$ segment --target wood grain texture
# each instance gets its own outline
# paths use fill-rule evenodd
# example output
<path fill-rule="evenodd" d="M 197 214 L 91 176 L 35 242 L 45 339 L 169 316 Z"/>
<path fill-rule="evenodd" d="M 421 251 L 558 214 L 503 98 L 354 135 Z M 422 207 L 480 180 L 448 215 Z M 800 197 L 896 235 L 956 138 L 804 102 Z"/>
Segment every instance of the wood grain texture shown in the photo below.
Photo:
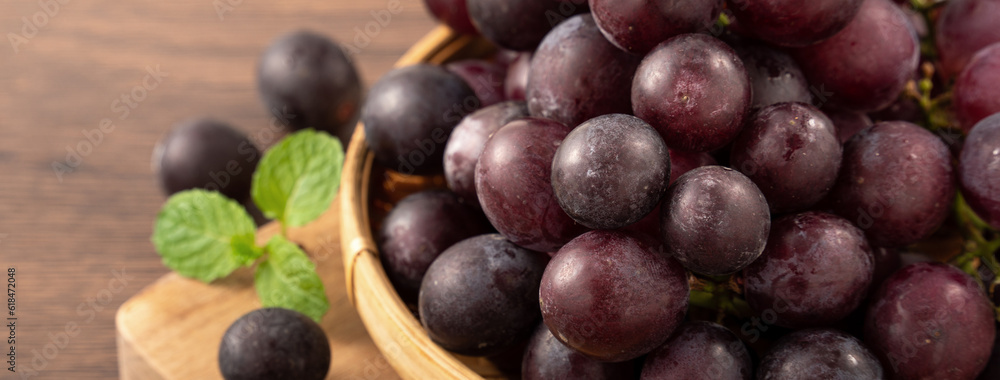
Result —
<path fill-rule="evenodd" d="M 164 199 L 149 166 L 153 145 L 174 123 L 192 117 L 211 116 L 233 124 L 265 146 L 275 139 L 266 137 L 272 119 L 257 98 L 253 72 L 258 54 L 278 35 L 300 28 L 310 28 L 348 44 L 372 21 L 371 12 L 387 9 L 388 1 L 229 1 L 238 4 L 220 20 L 211 0 L 63 1 L 59 9 L 15 54 L 7 33 L 21 33 L 24 20 L 42 11 L 37 1 L 0 0 L 0 127 L 0 267 L 17 267 L 18 371 L 32 379 L 118 379 L 114 322 L 115 310 L 128 298 L 167 273 L 149 242 L 153 221 Z M 367 86 L 387 71 L 407 48 L 434 27 L 420 0 L 398 0 L 402 10 L 376 32 L 354 57 Z M 169 75 L 126 115 L 112 108 L 113 102 L 142 83 L 148 68 L 158 66 Z M 87 148 L 74 172 L 56 178 L 51 163 L 66 161 L 67 149 Z M 61 347 L 45 352 L 53 337 L 73 323 L 79 331 Z M 82 131 L 96 130 L 105 117 L 113 120 L 115 128 L 90 144 Z M 23 378 L 2 370 L 0 378 Z M 126 281 L 121 288 L 115 281 L 116 273 Z"/>

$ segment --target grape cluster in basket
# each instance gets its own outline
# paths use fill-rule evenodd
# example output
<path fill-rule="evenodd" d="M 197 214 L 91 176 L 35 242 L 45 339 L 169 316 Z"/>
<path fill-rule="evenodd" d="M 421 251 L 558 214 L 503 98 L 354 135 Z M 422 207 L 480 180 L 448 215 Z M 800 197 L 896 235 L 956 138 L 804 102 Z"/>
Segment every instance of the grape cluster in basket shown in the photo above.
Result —
<path fill-rule="evenodd" d="M 1000 349 L 995 354 L 997 315 L 994 287 L 1000 282 L 1000 34 L 1000 0 L 815 0 L 724 0 L 656 1 L 622 0 L 426 0 L 430 12 L 457 32 L 482 36 L 500 48 L 493 58 L 408 66 L 390 71 L 372 87 L 361 111 L 366 141 L 380 166 L 405 175 L 444 176 L 448 187 L 413 193 L 394 206 L 378 227 L 379 254 L 388 277 L 436 344 L 458 354 L 492 357 L 521 378 L 850 379 L 1000 379 Z"/>

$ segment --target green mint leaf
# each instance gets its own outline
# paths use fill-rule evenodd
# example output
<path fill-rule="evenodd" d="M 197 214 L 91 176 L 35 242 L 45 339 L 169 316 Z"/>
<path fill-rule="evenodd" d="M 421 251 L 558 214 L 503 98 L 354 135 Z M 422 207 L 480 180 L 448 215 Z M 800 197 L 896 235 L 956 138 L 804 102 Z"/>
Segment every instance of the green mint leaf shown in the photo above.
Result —
<path fill-rule="evenodd" d="M 251 217 L 240 204 L 218 193 L 201 190 L 187 190 L 171 196 L 159 213 L 154 228 L 152 241 L 166 266 L 185 276 L 208 282 L 228 275 L 239 267 L 251 265 L 264 252 L 254 245 L 255 226 Z"/>
<path fill-rule="evenodd" d="M 315 265 L 299 247 L 282 236 L 277 234 L 267 244 L 268 259 L 260 264 L 255 274 L 255 286 L 259 297 L 264 307 L 280 307 L 298 311 L 312 318 L 318 322 L 330 306 L 322 283 L 315 269 Z"/>
<path fill-rule="evenodd" d="M 254 174 L 251 192 L 255 203 L 267 217 L 281 221 L 283 225 L 294 227 L 302 226 L 312 221 L 325 212 L 336 195 L 340 180 L 344 155 L 340 141 L 324 132 L 317 132 L 311 129 L 307 129 L 295 133 L 287 137 L 278 145 L 270 149 L 262 158 Z"/>

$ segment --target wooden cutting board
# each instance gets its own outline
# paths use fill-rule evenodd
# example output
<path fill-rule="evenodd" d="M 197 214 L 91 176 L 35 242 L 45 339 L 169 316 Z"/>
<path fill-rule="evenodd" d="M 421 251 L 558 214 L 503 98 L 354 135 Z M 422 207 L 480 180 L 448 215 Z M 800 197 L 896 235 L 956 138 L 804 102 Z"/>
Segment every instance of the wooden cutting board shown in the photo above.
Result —
<path fill-rule="evenodd" d="M 240 270 L 225 279 L 206 284 L 171 273 L 163 277 L 124 303 L 117 312 L 116 323 L 120 379 L 128 380 L 222 379 L 217 362 L 217 352 L 222 336 L 231 323 L 244 314 L 261 306 L 252 285 L 252 270 Z M 361 320 L 348 299 L 345 289 L 345 279 L 339 239 L 339 200 L 334 200 L 330 210 L 306 227 L 288 230 L 291 240 L 303 246 L 316 263 L 332 307 L 320 322 L 330 340 L 332 359 L 328 379 L 399 379 L 396 374 L 371 340 Z M 259 235 L 261 243 L 278 231 L 278 226 L 272 223 L 261 228 Z"/>

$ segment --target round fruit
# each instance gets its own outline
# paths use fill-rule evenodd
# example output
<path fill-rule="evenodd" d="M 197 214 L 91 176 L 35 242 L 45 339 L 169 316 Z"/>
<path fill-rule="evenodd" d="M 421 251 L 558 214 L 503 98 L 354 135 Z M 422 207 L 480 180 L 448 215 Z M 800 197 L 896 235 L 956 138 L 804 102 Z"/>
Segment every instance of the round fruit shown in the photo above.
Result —
<path fill-rule="evenodd" d="M 674 37 L 659 45 L 642 60 L 633 79 L 631 97 L 634 114 L 656 128 L 671 149 L 694 152 L 714 150 L 723 147 L 739 134 L 744 119 L 749 112 L 752 99 L 752 91 L 747 72 L 735 52 L 720 40 L 704 34 L 685 34 Z"/>
<path fill-rule="evenodd" d="M 790 0 L 729 0 L 732 6 L 728 9 L 733 11 L 742 29 L 763 40 L 781 46 L 796 47 L 807 46 L 831 37 L 843 30 L 861 9 L 863 0 L 812 0 L 808 1 Z"/>
<path fill-rule="evenodd" d="M 661 208 L 661 236 L 673 256 L 693 272 L 715 276 L 730 274 L 742 269 L 758 258 L 764 249 L 770 227 L 770 213 L 764 196 L 749 178 L 732 169 L 719 166 L 702 166 L 681 176 L 670 188 Z"/>
<path fill-rule="evenodd" d="M 666 146 L 655 130 L 640 119 L 630 115 L 612 114 L 597 117 L 585 122 L 570 132 L 557 149 L 552 165 L 552 187 L 559 204 L 573 219 L 590 228 L 599 229 L 613 229 L 632 224 L 651 212 L 659 203 L 667 189 L 670 173 L 669 153 Z"/>
<path fill-rule="evenodd" d="M 330 366 L 331 356 L 329 341 L 324 331 L 315 321 L 296 311 L 279 308 L 265 308 L 252 311 L 237 319 L 226 331 L 222 339 L 218 354 L 219 366 L 225 380 L 259 380 L 282 379 L 319 380 L 325 378 Z"/>
<path fill-rule="evenodd" d="M 462 78 L 440 67 L 427 64 L 418 64 L 392 70 L 373 85 L 363 108 L 361 117 L 364 127 L 366 141 L 373 151 L 376 159 L 383 166 L 401 173 L 422 175 L 440 173 L 443 169 L 444 147 L 452 131 L 464 116 L 480 108 L 480 101 L 474 92 Z"/>
<path fill-rule="evenodd" d="M 686 273 L 681 265 L 644 242 L 625 233 L 614 231 L 597 230 L 583 234 L 562 247 L 545 270 L 539 292 L 542 315 L 545 323 L 559 341 L 587 356 L 600 361 L 615 362 L 630 360 L 643 355 L 663 344 L 681 322 L 686 312 L 689 290 Z"/>
<path fill-rule="evenodd" d="M 723 0 L 591 0 L 591 9 L 598 26 L 609 41 L 622 50 L 639 55 L 644 55 L 661 42 L 680 34 L 703 31 L 713 26 L 723 6 Z"/>
<path fill-rule="evenodd" d="M 454 245 L 441 254 L 428 269 L 421 285 L 419 299 L 419 313 L 421 322 L 433 341 L 448 350 L 465 355 L 483 356 L 498 353 L 517 341 L 528 336 L 537 324 L 539 315 L 537 300 L 540 279 L 548 261 L 547 255 L 519 247 L 497 234 L 489 234 L 466 239 Z"/>
<path fill-rule="evenodd" d="M 956 76 L 963 70 L 974 54 L 981 49 L 1000 41 L 1000 28 L 995 27 L 997 20 L 996 15 L 1000 13 L 1000 0 L 949 0 L 944 5 L 936 24 L 936 42 L 941 61 L 940 65 L 945 76 L 949 78 Z"/>
<path fill-rule="evenodd" d="M 281 37 L 271 44 L 260 58 L 257 68 L 257 82 L 259 93 L 265 105 L 279 121 L 295 129 L 312 128 L 329 132 L 339 138 L 345 146 L 353 133 L 356 117 L 362 94 L 362 84 L 355 67 L 345 52 L 336 44 L 324 36 L 308 31 L 299 31 Z"/>
<path fill-rule="evenodd" d="M 722 326 L 711 322 L 698 321 L 683 323 L 668 341 L 647 356 L 642 369 L 641 380 L 668 379 L 704 379 L 727 380 L 750 380 L 752 373 L 750 355 L 746 347 L 734 334 Z"/>
<path fill-rule="evenodd" d="M 1000 41 L 977 52 L 956 80 L 954 87 L 954 107 L 956 116 L 963 129 L 967 132 L 977 123 L 988 116 L 1000 112 Z"/>
<path fill-rule="evenodd" d="M 597 380 L 609 380 L 634 377 L 635 363 L 629 361 L 617 363 L 600 362 L 587 357 L 566 346 L 556 339 L 545 324 L 541 323 L 536 329 L 524 354 L 521 366 L 522 380 L 576 379 Z"/>
<path fill-rule="evenodd" d="M 883 368 L 874 354 L 856 338 L 841 331 L 829 329 L 809 329 L 794 332 L 780 339 L 766 356 L 762 358 L 757 373 L 757 379 L 776 380 L 810 379 L 883 380 Z"/>
<path fill-rule="evenodd" d="M 1000 176 L 996 172 L 1000 165 L 1000 112 L 980 121 L 967 136 L 961 153 L 959 165 L 959 177 L 963 195 L 970 206 L 981 218 L 995 228 L 1000 229 Z"/>
<path fill-rule="evenodd" d="M 444 190 L 428 190 L 407 196 L 392 209 L 383 222 L 378 237 L 379 256 L 387 275 L 404 301 L 416 303 L 422 280 L 427 269 L 444 250 L 464 239 L 489 232 L 490 228 L 481 214 L 465 203 L 454 193 Z"/>
<path fill-rule="evenodd" d="M 766 321 L 781 326 L 794 328 L 827 326 L 844 318 L 858 307 L 868 293 L 874 271 L 874 257 L 862 231 L 846 220 L 835 215 L 817 212 L 807 212 L 782 218 L 774 221 L 763 255 L 744 270 L 746 299 L 752 309 Z"/>
<path fill-rule="evenodd" d="M 253 173 L 262 154 L 245 135 L 228 125 L 211 119 L 196 119 L 177 124 L 157 145 L 154 151 L 153 165 L 163 191 L 168 196 L 180 191 L 191 189 L 203 189 L 217 191 L 230 198 L 241 202 L 249 198 Z"/>
<path fill-rule="evenodd" d="M 993 309 L 985 293 L 973 278 L 954 267 L 940 263 L 915 263 L 901 269 L 887 279 L 872 299 L 866 318 L 865 340 L 886 365 L 885 370 L 892 378 L 949 379 L 972 379 L 984 369 L 990 356 L 996 331 Z"/>
<path fill-rule="evenodd" d="M 524 118 L 509 123 L 493 134 L 487 142 L 476 166 L 475 184 L 480 204 L 491 223 L 504 237 L 521 246 L 542 252 L 553 252 L 571 239 L 585 231 L 586 227 L 577 223 L 563 211 L 555 197 L 551 183 L 552 171 L 552 161 L 558 147 L 571 129 L 553 120 L 537 118 Z"/>

